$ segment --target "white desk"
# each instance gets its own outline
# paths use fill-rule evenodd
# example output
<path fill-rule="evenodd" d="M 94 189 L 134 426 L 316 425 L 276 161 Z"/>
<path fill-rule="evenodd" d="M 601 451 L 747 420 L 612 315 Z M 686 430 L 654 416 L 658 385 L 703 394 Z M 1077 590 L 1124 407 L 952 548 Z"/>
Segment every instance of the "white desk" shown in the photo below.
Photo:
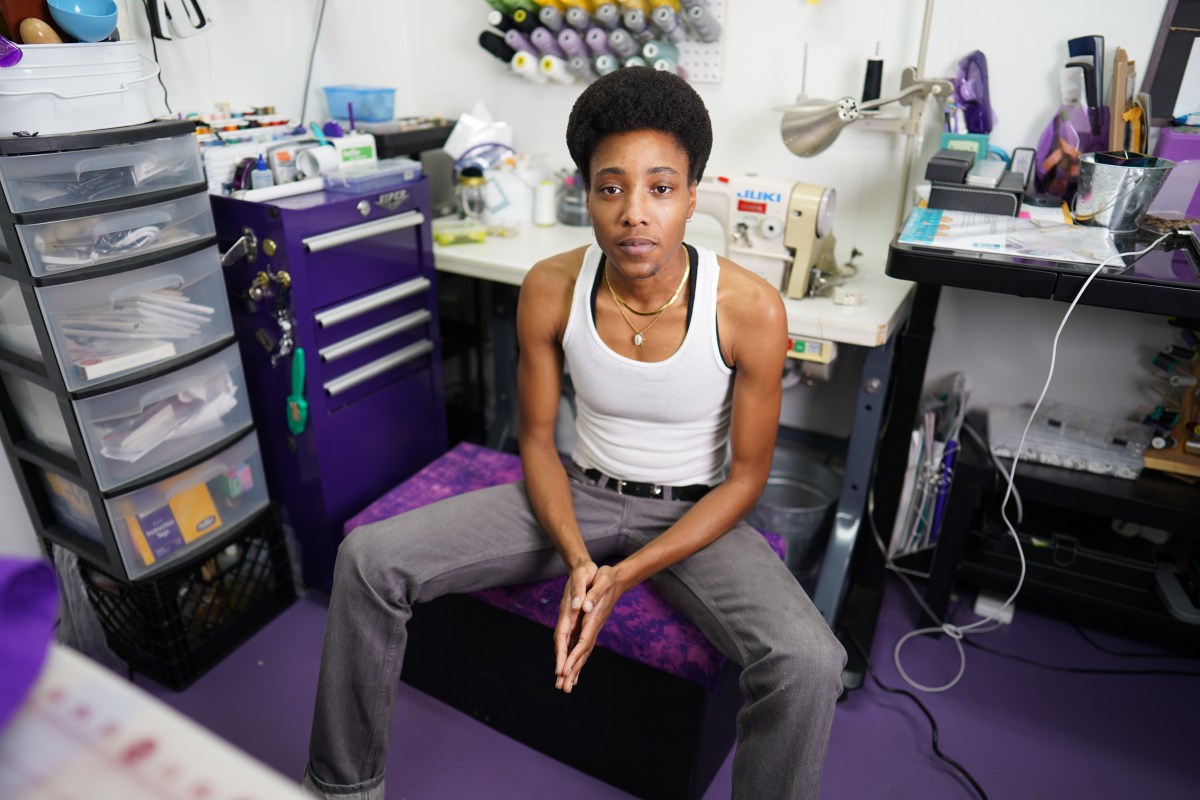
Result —
<path fill-rule="evenodd" d="M 302 800 L 309 797 L 295 781 L 291 782 L 133 685 L 65 646 L 52 644 L 38 678 L 21 708 L 0 734 L 0 796 L 6 800 L 45 800 L 49 798 L 92 798 L 96 800 L 176 800 L 183 798 L 262 800 Z"/>
<path fill-rule="evenodd" d="M 913 284 L 885 276 L 882 265 L 877 269 L 864 268 L 845 286 L 865 294 L 866 302 L 860 306 L 838 306 L 829 298 L 785 299 L 789 331 L 792 335 L 824 339 L 844 344 L 874 347 L 884 344 L 906 317 Z M 516 286 L 520 285 L 529 269 L 537 262 L 551 255 L 594 242 L 591 228 L 560 225 L 545 227 L 526 224 L 518 235 L 510 238 L 489 237 L 484 243 L 444 246 L 434 245 L 436 268 L 440 271 Z M 703 224 L 699 216 L 689 227 L 687 241 L 724 253 L 723 235 L 715 222 Z"/>
<path fill-rule="evenodd" d="M 914 284 L 885 276 L 882 264 L 876 269 L 863 267 L 845 286 L 866 296 L 863 305 L 838 306 L 829 298 L 785 299 L 790 335 L 868 348 L 857 395 L 857 403 L 847 450 L 846 468 L 833 531 L 812 600 L 832 627 L 839 618 L 849 579 L 852 555 L 864 514 L 891 371 L 896 335 L 908 318 Z M 509 238 L 489 238 L 483 243 L 433 247 L 436 270 L 518 287 L 530 267 L 543 258 L 593 242 L 591 227 L 525 225 L 517 236 Z M 504 372 L 513 372 L 516 355 L 515 334 L 510 323 L 493 330 L 498 385 Z M 715 220 L 698 215 L 688 229 L 687 241 L 724 253 L 723 232 Z M 510 424 L 499 421 L 515 418 L 515 374 L 505 387 L 497 386 L 496 424 L 504 425 L 499 444 L 506 442 Z M 504 308 L 505 315 L 516 310 Z"/>

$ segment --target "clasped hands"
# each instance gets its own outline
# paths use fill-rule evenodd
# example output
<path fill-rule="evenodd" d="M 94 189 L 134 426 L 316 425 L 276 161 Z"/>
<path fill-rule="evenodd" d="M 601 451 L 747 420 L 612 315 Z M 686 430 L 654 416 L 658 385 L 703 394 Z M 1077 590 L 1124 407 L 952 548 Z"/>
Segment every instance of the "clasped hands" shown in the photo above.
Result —
<path fill-rule="evenodd" d="M 589 561 L 573 568 L 568 577 L 560 607 L 558 621 L 554 631 L 556 688 L 570 694 L 578 681 L 580 672 L 587 661 L 595 645 L 597 636 L 624 590 L 617 586 L 615 570 L 610 566 L 599 567 L 593 562 Z"/>

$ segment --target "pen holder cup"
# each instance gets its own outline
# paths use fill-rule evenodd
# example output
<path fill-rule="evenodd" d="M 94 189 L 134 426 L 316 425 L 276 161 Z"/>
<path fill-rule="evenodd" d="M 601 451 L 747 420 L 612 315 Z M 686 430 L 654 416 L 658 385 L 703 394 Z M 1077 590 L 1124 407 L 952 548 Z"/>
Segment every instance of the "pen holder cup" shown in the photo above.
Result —
<path fill-rule="evenodd" d="M 1077 224 L 1107 228 L 1114 233 L 1130 233 L 1138 230 L 1151 205 L 1176 163 L 1167 159 L 1119 151 L 1106 153 L 1086 153 L 1081 156 L 1078 188 L 1073 201 L 1072 216 Z"/>

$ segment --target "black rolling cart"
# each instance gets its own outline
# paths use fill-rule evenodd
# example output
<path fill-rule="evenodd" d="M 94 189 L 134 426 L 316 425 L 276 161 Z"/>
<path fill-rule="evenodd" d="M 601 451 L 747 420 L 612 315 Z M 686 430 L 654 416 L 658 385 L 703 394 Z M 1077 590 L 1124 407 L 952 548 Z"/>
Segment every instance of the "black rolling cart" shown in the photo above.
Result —
<path fill-rule="evenodd" d="M 1018 529 L 1023 538 L 1038 537 L 1038 548 L 1026 547 L 1028 570 L 1022 596 L 1048 607 L 1191 651 L 1200 650 L 1200 626 L 1191 620 L 1197 612 L 1176 567 L 1141 540 L 1120 541 L 1107 528 L 1112 519 L 1167 530 L 1188 542 L 1200 525 L 1200 488 L 1147 468 L 1136 481 L 1023 462 L 1019 465 L 1015 483 L 1026 505 L 1025 524 Z M 1019 567 L 1012 541 L 989 517 L 1003 495 L 1004 484 L 997 485 L 986 453 L 968 439 L 964 439 L 938 544 L 927 566 L 926 599 L 934 613 L 944 616 L 955 581 L 962 579 L 1007 595 L 1014 587 Z M 983 253 L 956 251 L 892 242 L 886 274 L 918 283 L 909 333 L 929 342 L 942 285 L 1070 302 L 1096 265 L 1064 263 Z M 1166 242 L 1139 259 L 1103 268 L 1081 296 L 1080 304 L 1167 316 L 1191 325 L 1200 314 L 1200 254 L 1182 239 Z M 909 376 L 909 386 L 919 387 L 923 381 L 928 347 L 900 353 L 897 371 Z M 878 551 L 865 553 L 858 581 L 867 590 L 881 586 L 885 571 Z M 899 483 L 880 475 L 875 491 L 884 497 L 887 516 L 894 516 Z M 892 437 L 888 457 L 902 464 L 900 437 Z M 973 411 L 968 420 L 986 438 L 986 418 Z M 1153 239 L 1122 246 L 1121 251 L 1141 249 Z M 879 518 L 882 529 L 890 529 L 891 519 Z"/>
<path fill-rule="evenodd" d="M 295 598 L 286 540 L 271 506 L 228 306 L 209 200 L 191 123 L 158 122 L 130 127 L 55 136 L 0 138 L 0 435 L 36 532 L 49 552 L 63 547 L 77 555 L 82 581 L 113 651 L 134 669 L 177 689 L 185 686 Z"/>

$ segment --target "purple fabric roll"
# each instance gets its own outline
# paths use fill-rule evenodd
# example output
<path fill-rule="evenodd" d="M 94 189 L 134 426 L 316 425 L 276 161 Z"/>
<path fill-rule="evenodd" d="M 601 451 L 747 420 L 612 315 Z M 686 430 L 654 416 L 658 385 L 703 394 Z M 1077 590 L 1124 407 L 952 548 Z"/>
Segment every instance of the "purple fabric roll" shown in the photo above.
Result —
<path fill-rule="evenodd" d="M 20 706 L 39 673 L 53 632 L 58 606 L 58 594 L 53 571 L 47 562 L 26 559 L 0 558 L 0 731 L 4 728 Z"/>

